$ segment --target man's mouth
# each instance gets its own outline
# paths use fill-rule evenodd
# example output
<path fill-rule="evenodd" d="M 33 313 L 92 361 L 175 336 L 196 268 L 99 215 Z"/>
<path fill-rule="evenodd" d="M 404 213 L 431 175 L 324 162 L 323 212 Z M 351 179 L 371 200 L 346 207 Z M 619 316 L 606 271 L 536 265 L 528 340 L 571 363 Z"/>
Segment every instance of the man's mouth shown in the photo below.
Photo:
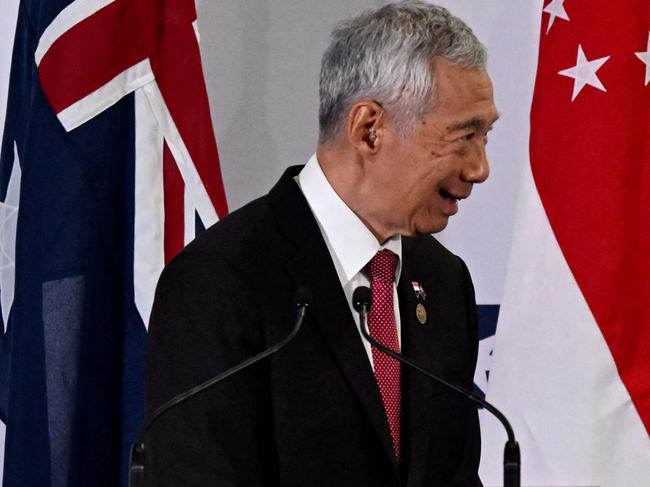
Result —
<path fill-rule="evenodd" d="M 440 188 L 439 193 L 444 199 L 449 200 L 453 202 L 467 198 L 470 195 L 463 195 L 451 192 L 445 189 L 441 189 Z"/>
<path fill-rule="evenodd" d="M 452 216 L 458 212 L 458 201 L 469 197 L 469 193 L 465 194 L 456 193 L 445 189 L 440 189 L 438 194 L 442 197 L 444 204 L 442 210 L 448 216 Z"/>

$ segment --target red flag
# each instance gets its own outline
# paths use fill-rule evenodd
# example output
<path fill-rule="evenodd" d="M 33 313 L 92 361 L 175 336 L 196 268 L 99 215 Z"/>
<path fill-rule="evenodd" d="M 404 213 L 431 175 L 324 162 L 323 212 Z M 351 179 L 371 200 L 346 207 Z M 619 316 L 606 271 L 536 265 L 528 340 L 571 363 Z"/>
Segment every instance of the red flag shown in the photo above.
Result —
<path fill-rule="evenodd" d="M 608 345 L 622 379 L 646 428 L 650 432 L 650 188 L 650 88 L 648 84 L 650 56 L 650 3 L 646 0 L 572 2 L 553 0 L 546 3 L 540 46 L 539 64 L 531 115 L 531 135 L 530 150 L 533 175 L 547 215 L 562 252 Z"/>

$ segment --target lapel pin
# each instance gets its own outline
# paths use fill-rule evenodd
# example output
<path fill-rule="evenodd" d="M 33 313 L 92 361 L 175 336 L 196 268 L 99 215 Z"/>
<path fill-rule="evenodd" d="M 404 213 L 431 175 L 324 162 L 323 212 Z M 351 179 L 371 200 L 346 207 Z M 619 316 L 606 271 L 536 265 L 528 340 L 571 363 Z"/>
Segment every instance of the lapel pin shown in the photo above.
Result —
<path fill-rule="evenodd" d="M 416 316 L 419 323 L 423 325 L 426 323 L 427 315 L 426 310 L 423 304 L 422 303 L 418 303 L 416 307 Z"/>
<path fill-rule="evenodd" d="M 426 294 L 423 287 L 416 281 L 412 281 L 411 283 L 415 293 L 416 297 L 424 301 L 426 298 Z"/>

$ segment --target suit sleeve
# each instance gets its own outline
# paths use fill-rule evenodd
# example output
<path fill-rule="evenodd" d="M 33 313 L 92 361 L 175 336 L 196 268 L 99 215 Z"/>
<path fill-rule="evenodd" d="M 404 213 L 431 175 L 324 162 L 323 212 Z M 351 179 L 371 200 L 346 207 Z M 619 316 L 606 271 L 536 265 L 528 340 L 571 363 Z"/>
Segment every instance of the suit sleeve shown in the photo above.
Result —
<path fill-rule="evenodd" d="M 478 475 L 478 469 L 480 460 L 481 446 L 480 428 L 477 407 L 472 403 L 466 400 L 466 440 L 462 462 L 455 477 L 455 485 L 470 487 L 482 487 L 482 483 Z M 459 258 L 462 269 L 464 281 L 465 303 L 468 328 L 467 332 L 469 348 L 468 359 L 468 376 L 464 385 L 468 391 L 473 389 L 473 381 L 478 355 L 478 315 L 473 284 L 468 270 L 464 262 Z"/>
<path fill-rule="evenodd" d="M 233 266 L 211 255 L 206 257 L 199 252 L 185 251 L 163 273 L 158 285 L 151 318 L 146 367 L 146 416 L 150 417 L 154 410 L 173 397 L 205 381 L 263 350 L 265 346 L 260 320 L 250 288 Z M 263 361 L 197 395 L 168 411 L 153 424 L 146 438 L 146 486 L 151 487 L 186 487 L 275 485 L 277 476 L 273 444 L 268 365 Z"/>

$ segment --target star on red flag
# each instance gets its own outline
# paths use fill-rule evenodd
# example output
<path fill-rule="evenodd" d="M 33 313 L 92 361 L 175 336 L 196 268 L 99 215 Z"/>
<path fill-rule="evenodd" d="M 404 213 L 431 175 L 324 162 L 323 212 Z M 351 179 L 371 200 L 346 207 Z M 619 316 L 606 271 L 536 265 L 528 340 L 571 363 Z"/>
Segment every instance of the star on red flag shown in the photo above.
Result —
<path fill-rule="evenodd" d="M 542 10 L 550 15 L 546 32 L 547 35 L 553 25 L 556 18 L 559 18 L 564 20 L 569 21 L 570 19 L 564 7 L 564 0 L 553 0 Z"/>
<path fill-rule="evenodd" d="M 596 73 L 611 56 L 608 56 L 590 61 L 586 57 L 580 44 L 578 49 L 576 65 L 570 68 L 561 71 L 557 74 L 575 79 L 572 97 L 572 102 L 586 85 L 590 85 L 603 91 L 607 91 L 606 89 L 596 74 Z"/>
<path fill-rule="evenodd" d="M 636 52 L 635 54 L 645 65 L 645 87 L 650 83 L 650 31 L 648 35 L 647 47 L 645 52 Z"/>

